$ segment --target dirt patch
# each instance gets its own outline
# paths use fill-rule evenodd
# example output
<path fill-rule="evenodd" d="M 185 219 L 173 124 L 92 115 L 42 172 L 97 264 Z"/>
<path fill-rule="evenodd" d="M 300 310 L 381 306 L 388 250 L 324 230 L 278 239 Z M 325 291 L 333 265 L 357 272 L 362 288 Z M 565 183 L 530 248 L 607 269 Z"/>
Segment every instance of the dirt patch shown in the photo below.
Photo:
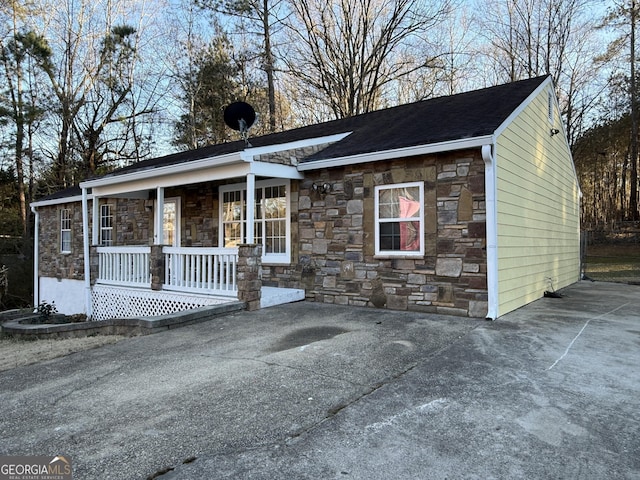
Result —
<path fill-rule="evenodd" d="M 90 337 L 80 338 L 56 339 L 26 340 L 18 340 L 3 336 L 0 336 L 0 372 L 21 366 L 37 363 L 42 361 L 49 360 L 81 351 L 115 343 L 128 337 L 120 335 L 99 335 Z"/>

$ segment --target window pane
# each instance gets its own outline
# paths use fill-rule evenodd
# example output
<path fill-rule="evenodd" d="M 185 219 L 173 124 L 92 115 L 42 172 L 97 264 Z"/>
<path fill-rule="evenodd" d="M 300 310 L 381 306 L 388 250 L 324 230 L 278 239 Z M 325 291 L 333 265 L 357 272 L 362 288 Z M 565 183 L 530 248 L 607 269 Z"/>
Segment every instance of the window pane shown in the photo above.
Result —
<path fill-rule="evenodd" d="M 396 250 L 400 250 L 400 227 L 399 222 L 390 222 L 386 223 L 381 223 L 379 227 L 379 242 L 381 250 L 391 251 Z"/>
<path fill-rule="evenodd" d="M 275 221 L 270 221 L 266 222 L 265 247 L 266 253 L 285 253 L 286 249 L 286 220 L 277 220 Z"/>
<path fill-rule="evenodd" d="M 176 208 L 177 206 L 175 200 L 170 202 L 164 203 L 163 222 L 163 234 L 164 242 L 173 246 L 179 246 L 176 243 L 176 227 L 177 213 Z"/>
<path fill-rule="evenodd" d="M 101 226 L 100 235 L 100 240 L 101 245 L 107 246 L 111 246 L 113 242 L 113 219 L 111 205 L 107 204 L 101 206 L 101 217 L 100 222 Z"/>
<path fill-rule="evenodd" d="M 241 199 L 241 191 L 236 191 L 232 192 L 224 192 L 223 217 L 223 221 L 240 221 L 242 218 L 243 207 L 243 203 Z"/>
<path fill-rule="evenodd" d="M 64 252 L 70 252 L 71 250 L 71 231 L 66 230 L 68 231 L 65 231 L 61 232 L 61 250 Z"/>
<path fill-rule="evenodd" d="M 226 223 L 224 226 L 224 247 L 234 247 L 242 243 L 241 224 L 240 222 L 235 222 L 231 223 Z"/>
<path fill-rule="evenodd" d="M 400 185 L 388 187 L 384 186 L 376 187 L 377 203 L 377 252 L 421 252 L 423 248 L 423 241 L 421 234 L 423 218 L 421 218 L 422 212 L 422 184 L 416 183 Z"/>
<path fill-rule="evenodd" d="M 404 188 L 397 188 L 381 189 L 379 192 L 379 218 L 415 218 L 419 217 L 420 205 L 419 201 L 420 197 L 419 187 L 406 187 Z"/>

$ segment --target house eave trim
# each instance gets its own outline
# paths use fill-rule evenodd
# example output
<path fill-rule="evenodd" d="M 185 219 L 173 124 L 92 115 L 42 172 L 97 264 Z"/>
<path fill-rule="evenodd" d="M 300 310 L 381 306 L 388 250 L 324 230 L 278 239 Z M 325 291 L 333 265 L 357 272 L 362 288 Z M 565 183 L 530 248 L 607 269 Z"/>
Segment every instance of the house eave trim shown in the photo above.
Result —
<path fill-rule="evenodd" d="M 387 160 L 419 155 L 438 153 L 446 151 L 459 150 L 471 148 L 479 148 L 488 143 L 494 138 L 490 135 L 485 136 L 475 137 L 431 144 L 414 146 L 355 155 L 314 161 L 298 165 L 298 170 L 304 171 L 320 169 Z"/>
<path fill-rule="evenodd" d="M 302 140 L 280 144 L 277 144 L 260 147 L 250 147 L 244 150 L 240 155 L 245 158 L 291 150 L 325 144 L 329 144 L 337 142 L 343 139 L 352 133 L 351 131 L 341 133 L 332 135 L 317 137 L 313 137 Z"/>
<path fill-rule="evenodd" d="M 58 205 L 68 203 L 82 202 L 82 198 L 81 194 L 76 196 L 64 197 L 55 199 L 45 200 L 32 202 L 30 205 L 31 208 L 35 208 L 49 206 Z M 92 194 L 88 194 L 88 199 L 92 199 Z"/>
<path fill-rule="evenodd" d="M 229 165 L 247 162 L 242 157 L 242 152 L 233 152 L 235 153 L 214 157 L 207 157 L 203 159 L 183 162 L 167 166 L 151 168 L 126 174 L 111 176 L 85 181 L 80 184 L 80 188 L 89 188 L 100 187 L 133 182 L 174 175 L 178 173 L 192 172 L 209 168 Z"/>

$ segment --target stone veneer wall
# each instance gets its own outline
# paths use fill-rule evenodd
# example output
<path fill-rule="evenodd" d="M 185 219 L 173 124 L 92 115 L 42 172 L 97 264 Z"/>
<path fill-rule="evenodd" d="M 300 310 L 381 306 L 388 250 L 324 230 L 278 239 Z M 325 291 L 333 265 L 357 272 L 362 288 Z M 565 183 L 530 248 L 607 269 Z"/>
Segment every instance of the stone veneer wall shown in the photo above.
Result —
<path fill-rule="evenodd" d="M 299 240 L 294 248 L 292 266 L 262 266 L 264 285 L 305 288 L 308 300 L 349 305 L 382 307 L 395 310 L 414 310 L 477 317 L 485 317 L 487 310 L 487 285 L 486 278 L 484 164 L 479 151 L 466 151 L 308 172 L 305 179 L 300 183 L 297 210 L 293 212 L 292 225 Z M 374 186 L 417 181 L 425 181 L 425 256 L 421 258 L 377 257 L 374 250 Z M 332 191 L 324 195 L 312 191 L 313 182 L 332 184 Z"/>
<path fill-rule="evenodd" d="M 82 205 L 80 201 L 58 205 L 39 207 L 40 219 L 40 231 L 39 242 L 40 256 L 39 271 L 42 276 L 55 278 L 80 280 L 84 279 L 84 260 L 82 226 Z M 149 245 L 153 238 L 153 229 L 152 212 L 145 209 L 148 201 L 133 199 L 105 199 L 100 199 L 100 204 L 111 204 L 114 208 L 114 245 Z M 60 211 L 65 208 L 70 209 L 72 218 L 72 242 L 71 253 L 60 253 Z M 89 202 L 89 221 L 91 226 L 92 211 L 91 202 Z"/>
<path fill-rule="evenodd" d="M 39 265 L 40 275 L 53 278 L 80 280 L 84 279 L 84 261 L 82 227 L 82 209 L 81 202 L 70 203 L 52 206 L 38 207 L 40 217 L 39 238 L 39 250 L 40 254 Z M 60 211 L 66 208 L 70 210 L 72 222 L 72 240 L 71 253 L 61 253 L 60 224 Z"/>

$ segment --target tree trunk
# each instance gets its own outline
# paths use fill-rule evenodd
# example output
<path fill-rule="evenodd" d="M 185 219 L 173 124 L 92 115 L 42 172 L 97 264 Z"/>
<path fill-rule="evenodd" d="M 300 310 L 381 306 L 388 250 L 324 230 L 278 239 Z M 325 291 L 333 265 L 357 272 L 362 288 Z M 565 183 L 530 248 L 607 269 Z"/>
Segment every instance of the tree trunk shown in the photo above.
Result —
<path fill-rule="evenodd" d="M 635 35 L 637 16 L 636 5 L 636 1 L 632 0 L 630 16 L 631 22 L 630 47 L 630 71 L 631 77 L 630 81 L 631 97 L 631 120 L 632 124 L 631 139 L 630 177 L 629 220 L 635 221 L 640 219 L 640 213 L 638 210 L 638 122 L 637 99 L 637 84 L 635 62 L 636 58 L 635 47 Z"/>
<path fill-rule="evenodd" d="M 263 22 L 265 46 L 264 55 L 266 76 L 267 74 L 268 92 L 269 120 L 269 129 L 271 133 L 276 132 L 276 106 L 275 97 L 274 74 L 274 66 L 271 43 L 269 16 L 269 7 L 268 0 L 263 0 L 263 10 L 262 14 L 263 18 Z"/>

